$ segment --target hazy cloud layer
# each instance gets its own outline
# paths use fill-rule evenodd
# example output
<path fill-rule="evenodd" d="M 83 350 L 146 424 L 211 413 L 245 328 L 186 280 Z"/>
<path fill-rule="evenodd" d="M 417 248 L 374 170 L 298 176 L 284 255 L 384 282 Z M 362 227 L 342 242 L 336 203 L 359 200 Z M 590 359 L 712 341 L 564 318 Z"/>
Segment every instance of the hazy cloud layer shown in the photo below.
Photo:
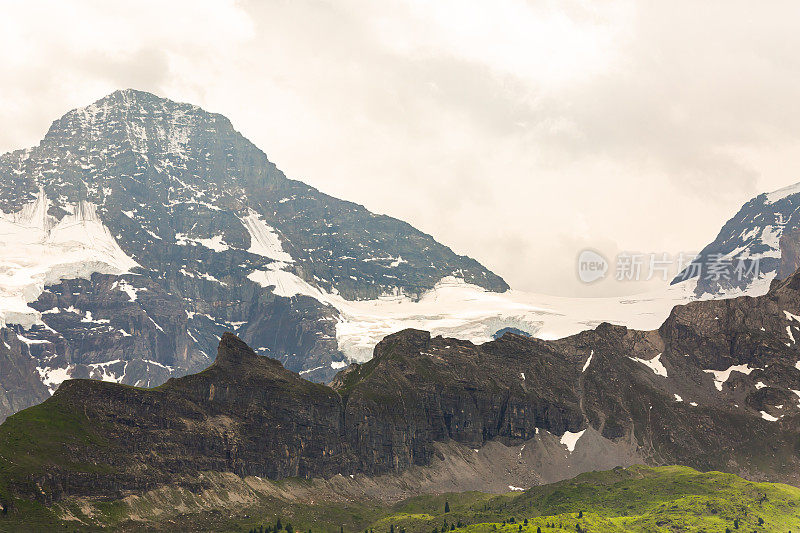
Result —
<path fill-rule="evenodd" d="M 641 290 L 641 285 L 604 282 L 587 288 L 576 280 L 574 264 L 578 251 L 589 246 L 612 256 L 621 250 L 664 252 L 696 251 L 715 236 L 722 223 L 750 196 L 800 180 L 800 110 L 799 4 L 732 2 L 558 2 L 362 1 L 187 2 L 3 2 L 0 23 L 0 151 L 30 146 L 39 141 L 53 119 L 121 87 L 139 88 L 225 114 L 287 174 L 328 192 L 411 222 L 456 250 L 478 258 L 517 288 L 560 294 L 596 295 Z"/>

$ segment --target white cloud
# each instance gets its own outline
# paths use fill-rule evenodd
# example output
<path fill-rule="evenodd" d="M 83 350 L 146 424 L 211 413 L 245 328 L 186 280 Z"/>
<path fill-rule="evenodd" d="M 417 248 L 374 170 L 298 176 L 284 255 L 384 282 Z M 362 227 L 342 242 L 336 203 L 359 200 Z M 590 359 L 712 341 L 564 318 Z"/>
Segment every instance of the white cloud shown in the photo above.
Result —
<path fill-rule="evenodd" d="M 594 4 L 583 2 L 564 2 L 560 4 L 514 0 L 499 2 L 466 2 L 458 0 L 442 0 L 435 2 L 412 0 L 394 3 L 394 10 L 380 9 L 371 13 L 377 39 L 396 53 L 412 56 L 433 57 L 448 55 L 463 60 L 482 64 L 499 73 L 521 77 L 538 84 L 556 85 L 588 78 L 604 70 L 613 59 L 614 51 L 613 41 L 622 31 L 631 11 L 621 4 Z"/>
<path fill-rule="evenodd" d="M 800 38 L 794 27 L 800 5 L 787 2 L 752 7 L 749 3 L 524 2 L 520 0 L 488 2 L 343 1 L 339 2 L 140 2 L 135 5 L 93 2 L 12 3 L 0 21 L 0 122 L 0 151 L 36 144 L 54 118 L 120 87 L 137 87 L 225 114 L 286 173 L 328 192 L 412 222 L 459 252 L 475 256 L 519 288 L 566 294 L 629 292 L 637 288 L 605 282 L 588 288 L 577 282 L 573 263 L 585 245 L 612 255 L 620 249 L 661 252 L 695 251 L 715 236 L 722 223 L 751 195 L 800 180 L 800 106 L 794 105 L 800 84 L 800 64 L 795 60 Z"/>

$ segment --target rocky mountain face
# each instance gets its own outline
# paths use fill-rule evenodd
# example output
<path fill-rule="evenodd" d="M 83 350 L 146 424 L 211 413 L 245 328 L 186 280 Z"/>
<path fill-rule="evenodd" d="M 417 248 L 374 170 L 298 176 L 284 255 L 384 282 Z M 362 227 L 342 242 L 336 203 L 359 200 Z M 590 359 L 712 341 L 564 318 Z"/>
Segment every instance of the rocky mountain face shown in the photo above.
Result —
<path fill-rule="evenodd" d="M 31 405 L 45 400 L 50 394 L 47 387 L 43 384 L 36 369 L 35 359 L 30 357 L 24 357 L 20 355 L 29 350 L 29 345 L 25 344 L 16 334 L 13 329 L 5 328 L 0 331 L 0 337 L 3 341 L 0 345 L 0 381 L 2 385 L 0 389 L 0 412 L 7 414 L 13 413 Z"/>
<path fill-rule="evenodd" d="M 777 274 L 775 279 L 782 280 L 787 278 L 800 268 L 800 228 L 784 231 L 779 240 L 780 258 L 780 262 Z"/>
<path fill-rule="evenodd" d="M 385 338 L 375 349 L 374 359 L 341 372 L 329 387 L 304 380 L 275 361 L 258 355 L 232 334 L 223 335 L 215 363 L 202 373 L 168 380 L 163 386 L 148 390 L 89 380 L 68 380 L 46 402 L 10 417 L 0 428 L 0 502 L 9 506 L 14 497 L 34 498 L 46 503 L 69 497 L 100 496 L 111 498 L 168 484 L 192 488 L 203 471 L 230 472 L 240 476 L 325 478 L 339 474 L 373 476 L 429 466 L 438 459 L 440 443 L 454 443 L 479 454 L 493 446 L 516 447 L 517 453 L 494 455 L 495 467 L 510 472 L 524 459 L 552 481 L 587 471 L 640 462 L 652 465 L 683 464 L 703 470 L 719 470 L 771 481 L 800 483 L 800 345 L 800 272 L 774 284 L 766 296 L 703 301 L 677 307 L 657 331 L 638 331 L 607 324 L 564 339 L 549 341 L 509 334 L 482 346 L 408 329 Z M 518 477 L 535 484 L 529 468 Z M 472 479 L 468 490 L 481 489 Z M 466 489 L 454 481 L 451 490 Z"/>
<path fill-rule="evenodd" d="M 702 250 L 690 265 L 673 280 L 673 284 L 696 279 L 695 292 L 697 296 L 721 296 L 744 294 L 763 294 L 778 273 L 781 257 L 780 239 L 783 234 L 800 227 L 800 183 L 773 192 L 761 194 L 747 202 L 722 228 L 717 237 Z M 782 274 L 784 278 L 793 273 L 793 269 Z"/>
<path fill-rule="evenodd" d="M 4 260 L 0 284 L 3 337 L 10 340 L 0 346 L 0 364 L 10 369 L 0 373 L 0 418 L 41 400 L 67 377 L 87 377 L 140 386 L 156 386 L 169 378 L 206 368 L 222 333 L 231 329 L 259 350 L 312 380 L 327 381 L 345 364 L 335 333 L 338 310 L 314 297 L 319 291 L 349 300 L 375 298 L 384 294 L 403 294 L 413 298 L 432 288 L 442 277 L 453 276 L 491 291 L 506 291 L 506 282 L 472 259 L 457 254 L 406 223 L 329 196 L 284 175 L 223 116 L 135 90 L 115 92 L 85 108 L 73 110 L 54 122 L 39 146 L 0 155 L 0 204 L 8 230 L 4 250 L 18 250 Z M 17 272 L 25 275 L 25 283 L 18 283 Z"/>

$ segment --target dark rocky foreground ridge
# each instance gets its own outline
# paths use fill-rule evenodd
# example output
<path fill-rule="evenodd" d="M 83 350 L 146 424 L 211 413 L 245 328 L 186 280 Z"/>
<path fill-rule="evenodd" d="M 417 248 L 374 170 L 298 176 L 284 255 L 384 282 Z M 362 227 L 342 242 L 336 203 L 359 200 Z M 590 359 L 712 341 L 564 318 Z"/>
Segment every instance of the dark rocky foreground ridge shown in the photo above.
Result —
<path fill-rule="evenodd" d="M 562 340 L 546 341 L 509 334 L 481 346 L 410 329 L 387 337 L 376 347 L 373 361 L 344 370 L 330 387 L 308 382 L 273 360 L 257 355 L 232 333 L 223 336 L 214 365 L 198 374 L 173 379 L 152 390 L 89 380 L 66 381 L 48 401 L 9 417 L 0 428 L 0 500 L 6 505 L 20 497 L 48 503 L 71 497 L 115 498 L 165 485 L 197 487 L 200 472 L 229 472 L 240 476 L 325 478 L 339 474 L 379 475 L 430 464 L 437 459 L 437 443 L 454 442 L 478 450 L 497 443 L 535 450 L 540 470 L 563 464 L 561 479 L 611 463 L 683 464 L 703 470 L 722 470 L 757 479 L 800 484 L 800 346 L 800 273 L 796 273 L 761 297 L 697 302 L 676 308 L 658 331 L 637 331 L 607 324 Z M 583 457 L 584 461 L 567 471 L 570 457 Z"/>

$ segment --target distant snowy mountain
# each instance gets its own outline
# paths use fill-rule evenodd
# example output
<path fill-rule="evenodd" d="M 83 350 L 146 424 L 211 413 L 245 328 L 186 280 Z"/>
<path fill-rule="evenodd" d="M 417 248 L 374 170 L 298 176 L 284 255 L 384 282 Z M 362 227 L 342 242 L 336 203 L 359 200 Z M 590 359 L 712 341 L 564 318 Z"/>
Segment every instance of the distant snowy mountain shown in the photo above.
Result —
<path fill-rule="evenodd" d="M 737 214 L 724 225 L 715 240 L 706 246 L 689 266 L 673 280 L 673 284 L 684 282 L 694 283 L 696 296 L 732 296 L 744 294 L 757 295 L 764 294 L 778 273 L 781 261 L 780 240 L 785 231 L 800 227 L 800 183 L 769 193 L 763 193 L 744 204 Z"/>

